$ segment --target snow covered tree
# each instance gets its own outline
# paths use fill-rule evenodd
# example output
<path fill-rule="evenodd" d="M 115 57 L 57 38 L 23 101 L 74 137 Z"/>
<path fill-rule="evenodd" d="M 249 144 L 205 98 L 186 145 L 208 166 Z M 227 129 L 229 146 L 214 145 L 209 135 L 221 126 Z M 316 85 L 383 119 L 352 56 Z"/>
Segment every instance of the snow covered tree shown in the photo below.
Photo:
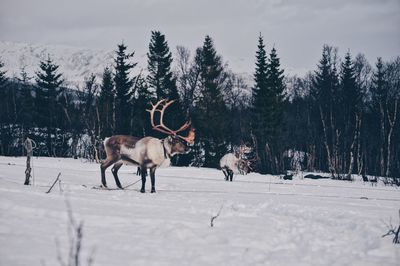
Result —
<path fill-rule="evenodd" d="M 114 134 L 130 134 L 130 119 L 129 115 L 132 107 L 130 102 L 131 94 L 131 89 L 134 83 L 134 79 L 130 77 L 130 71 L 137 65 L 128 61 L 134 56 L 134 52 L 130 53 L 126 53 L 127 46 L 123 44 L 118 45 L 118 50 L 116 51 L 114 83 L 115 87 L 115 103 Z"/>

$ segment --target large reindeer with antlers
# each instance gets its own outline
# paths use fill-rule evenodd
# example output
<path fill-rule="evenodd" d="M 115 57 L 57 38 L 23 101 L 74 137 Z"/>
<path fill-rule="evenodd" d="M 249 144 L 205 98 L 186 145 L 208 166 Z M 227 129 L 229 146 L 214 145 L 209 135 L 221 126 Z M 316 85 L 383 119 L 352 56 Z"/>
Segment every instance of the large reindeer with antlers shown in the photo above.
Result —
<path fill-rule="evenodd" d="M 165 125 L 163 119 L 166 108 L 172 104 L 174 100 L 168 101 L 163 99 L 152 105 L 152 109 L 146 111 L 150 112 L 150 120 L 153 129 L 168 135 L 166 138 L 162 139 L 151 137 L 146 137 L 139 139 L 131 136 L 121 135 L 113 136 L 105 139 L 104 144 L 107 156 L 106 160 L 101 165 L 101 180 L 104 187 L 106 187 L 105 171 L 109 166 L 114 165 L 112 169 L 116 184 L 119 188 L 123 189 L 120 182 L 117 174 L 119 169 L 124 163 L 139 166 L 141 171 L 142 185 L 140 192 L 144 193 L 147 173 L 147 169 L 150 169 L 151 187 L 151 193 L 156 192 L 155 187 L 155 172 L 157 167 L 166 167 L 170 165 L 170 158 L 177 154 L 184 154 L 191 151 L 187 144 L 193 144 L 195 136 L 195 132 L 191 125 L 190 121 L 185 122 L 178 130 L 172 130 Z M 178 134 L 178 133 L 188 129 L 190 127 L 189 135 L 185 137 Z M 159 113 L 159 124 L 156 125 L 154 121 L 155 117 L 155 113 Z"/>

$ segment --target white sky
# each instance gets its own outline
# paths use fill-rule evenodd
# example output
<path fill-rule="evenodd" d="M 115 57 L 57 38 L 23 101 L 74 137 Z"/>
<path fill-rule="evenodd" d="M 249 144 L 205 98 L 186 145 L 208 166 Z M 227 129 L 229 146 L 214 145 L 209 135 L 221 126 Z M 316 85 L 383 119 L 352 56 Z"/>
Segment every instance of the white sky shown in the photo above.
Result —
<path fill-rule="evenodd" d="M 274 44 L 284 67 L 296 73 L 314 69 L 320 57 L 323 43 L 338 46 L 342 56 L 349 48 L 353 55 L 360 52 L 365 54 L 373 65 L 379 55 L 387 60 L 400 54 L 400 0 L 334 0 L 330 1 L 320 0 L 220 0 L 195 1 L 191 0 L 109 0 L 105 1 L 95 0 L 0 0 L 0 40 L 31 43 L 60 44 L 92 48 L 113 49 L 123 40 L 130 50 L 135 50 L 137 54 L 146 54 L 151 30 L 157 29 L 165 33 L 172 51 L 178 45 L 188 46 L 192 51 L 197 47 L 201 46 L 205 35 L 209 34 L 214 39 L 217 50 L 235 71 L 253 71 L 257 39 L 260 31 L 264 36 L 268 51 Z"/>

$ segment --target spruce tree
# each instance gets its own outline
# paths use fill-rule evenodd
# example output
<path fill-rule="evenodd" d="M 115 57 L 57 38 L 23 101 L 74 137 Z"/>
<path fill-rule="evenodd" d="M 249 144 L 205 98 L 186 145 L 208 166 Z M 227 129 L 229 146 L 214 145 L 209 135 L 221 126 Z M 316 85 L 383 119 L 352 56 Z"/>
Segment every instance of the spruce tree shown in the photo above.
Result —
<path fill-rule="evenodd" d="M 257 152 L 259 159 L 259 171 L 264 174 L 267 173 L 267 158 L 265 149 L 266 149 L 267 138 L 270 134 L 269 129 L 269 125 L 272 103 L 271 105 L 272 96 L 271 98 L 272 93 L 269 89 L 268 82 L 268 67 L 267 58 L 263 38 L 260 34 L 258 41 L 258 49 L 256 52 L 256 67 L 254 77 L 255 84 L 252 89 L 253 93 L 253 104 L 252 108 L 253 110 L 252 129 L 257 141 Z"/>
<path fill-rule="evenodd" d="M 114 107 L 113 109 L 114 101 L 114 85 L 113 81 L 112 70 L 108 67 L 106 67 L 103 72 L 102 78 L 102 82 L 100 88 L 99 105 L 98 103 L 99 108 L 100 118 L 100 135 L 102 139 L 113 134 L 113 125 L 112 120 L 113 122 Z"/>
<path fill-rule="evenodd" d="M 3 70 L 4 64 L 0 59 L 0 102 L 3 107 L 1 112 L 0 113 L 0 123 L 6 122 L 7 118 L 8 105 L 7 96 L 6 84 L 7 82 L 6 72 L 7 71 Z"/>
<path fill-rule="evenodd" d="M 341 132 L 343 132 L 341 144 L 342 156 L 345 160 L 344 164 L 346 169 L 348 169 L 348 178 L 350 178 L 353 171 L 355 154 L 355 147 L 360 124 L 362 103 L 361 98 L 361 87 L 357 86 L 354 65 L 349 52 L 347 52 L 344 61 L 341 66 L 340 85 L 341 83 L 341 107 L 342 119 L 341 123 L 342 128 Z"/>
<path fill-rule="evenodd" d="M 178 95 L 177 91 L 175 78 L 173 77 L 171 69 L 172 55 L 169 49 L 167 41 L 165 39 L 165 35 L 158 31 L 152 31 L 151 40 L 149 46 L 149 52 L 147 53 L 148 59 L 148 67 L 149 75 L 147 76 L 147 80 L 150 88 L 154 89 L 157 99 L 178 99 Z"/>
<path fill-rule="evenodd" d="M 98 120 L 93 118 L 97 117 L 95 106 L 96 106 L 96 101 L 98 94 L 98 90 L 99 86 L 96 82 L 96 77 L 93 73 L 86 77 L 85 78 L 85 83 L 81 97 L 80 101 L 81 107 L 80 106 L 82 124 L 84 125 L 85 131 L 89 136 L 91 140 L 91 147 L 88 147 L 86 152 L 87 152 L 89 159 L 98 161 L 98 150 L 97 146 L 96 134 L 98 127 Z"/>
<path fill-rule="evenodd" d="M 252 108 L 253 110 L 252 129 L 257 141 L 257 152 L 259 159 L 259 171 L 264 174 L 268 172 L 267 153 L 266 149 L 267 139 L 271 134 L 270 122 L 272 117 L 273 105 L 272 101 L 273 99 L 269 84 L 268 85 L 269 79 L 269 67 L 263 38 L 260 34 L 258 41 L 258 49 L 256 52 L 256 67 L 254 77 L 255 84 L 252 89 L 253 93 L 253 104 Z"/>
<path fill-rule="evenodd" d="M 1 90 L 4 86 L 7 80 L 7 78 L 5 74 L 7 73 L 5 72 L 7 71 L 3 70 L 4 64 L 1 60 L 0 58 L 0 88 Z"/>
<path fill-rule="evenodd" d="M 20 85 L 21 95 L 21 122 L 25 127 L 29 127 L 33 126 L 34 116 L 34 99 L 32 95 L 32 87 L 30 83 L 31 76 L 30 78 L 25 70 L 25 66 L 21 70 L 19 81 Z"/>
<path fill-rule="evenodd" d="M 135 101 L 134 112 L 134 119 L 136 123 L 134 134 L 135 136 L 142 137 L 147 136 L 155 133 L 150 129 L 149 117 L 149 113 L 146 111 L 149 107 L 149 102 L 154 101 L 154 94 L 150 92 L 146 79 L 139 76 L 136 82 L 136 95 L 137 97 Z"/>
<path fill-rule="evenodd" d="M 385 68 L 381 57 L 379 57 L 376 64 L 376 70 L 373 75 L 372 82 L 372 86 L 371 90 L 373 103 L 372 101 L 374 113 L 378 114 L 380 122 L 379 129 L 380 134 L 379 145 L 379 174 L 384 176 L 386 172 L 386 164 L 385 157 L 387 146 L 386 139 L 387 123 L 386 100 L 388 96 L 388 92 L 386 84 L 385 75 Z"/>
<path fill-rule="evenodd" d="M 157 100 L 164 99 L 175 100 L 175 103 L 169 107 L 167 111 L 166 122 L 172 128 L 178 128 L 184 121 L 184 117 L 180 102 L 179 96 L 176 84 L 176 80 L 173 76 L 171 69 L 172 55 L 169 49 L 168 44 L 165 38 L 165 35 L 158 31 L 152 31 L 151 40 L 149 46 L 149 52 L 147 53 L 148 59 L 148 72 L 147 81 L 149 88 L 155 91 Z"/>
<path fill-rule="evenodd" d="M 269 56 L 268 72 L 267 83 L 273 96 L 271 101 L 273 105 L 272 120 L 272 136 L 274 139 L 279 138 L 282 133 L 285 124 L 284 109 L 284 97 L 283 93 L 285 88 L 284 77 L 284 70 L 280 68 L 280 61 L 277 55 L 276 49 L 273 47 Z"/>
<path fill-rule="evenodd" d="M 342 99 L 344 106 L 345 110 L 345 114 L 347 117 L 346 121 L 352 114 L 353 116 L 356 110 L 360 108 L 361 100 L 361 93 L 358 88 L 356 82 L 354 66 L 351 57 L 350 53 L 348 52 L 345 57 L 345 61 L 341 64 L 341 78 L 340 76 L 342 95 Z"/>
<path fill-rule="evenodd" d="M 57 97 L 60 92 L 60 87 L 63 82 L 62 75 L 61 73 L 58 73 L 59 66 L 54 63 L 53 62 L 49 55 L 47 60 L 41 61 L 40 64 L 40 70 L 36 74 L 36 81 L 37 85 L 36 92 L 36 116 L 39 126 L 47 128 L 47 146 L 49 155 L 55 156 L 55 152 L 53 142 L 51 138 L 52 133 L 55 137 L 57 123 L 55 115 L 56 113 Z"/>
<path fill-rule="evenodd" d="M 279 148 L 279 142 L 283 130 L 284 122 L 284 104 L 283 99 L 284 81 L 283 70 L 280 69 L 280 63 L 275 48 L 272 49 L 268 59 L 267 57 L 263 38 L 260 34 L 258 41 L 258 49 L 256 53 L 256 67 L 254 77 L 255 84 L 253 88 L 253 114 L 252 129 L 257 141 L 257 151 L 259 158 L 259 169 L 260 173 L 276 173 L 280 172 L 282 166 L 280 162 L 281 156 L 281 152 Z"/>
<path fill-rule="evenodd" d="M 130 116 L 132 107 L 130 101 L 131 94 L 131 90 L 134 80 L 135 79 L 130 78 L 130 71 L 137 65 L 128 61 L 134 56 L 134 52 L 130 53 L 126 53 L 127 46 L 123 44 L 118 45 L 118 50 L 116 51 L 115 66 L 115 74 L 114 78 L 115 90 L 115 129 L 114 134 L 130 134 Z"/>
<path fill-rule="evenodd" d="M 5 155 L 6 146 L 8 146 L 7 143 L 9 142 L 9 138 L 6 133 L 5 130 L 4 124 L 7 122 L 8 118 L 8 105 L 6 87 L 7 79 L 6 75 L 6 71 L 3 70 L 4 64 L 0 58 L 0 104 L 2 107 L 0 113 L 0 154 Z"/>
<path fill-rule="evenodd" d="M 341 99 L 338 86 L 338 78 L 335 59 L 336 55 L 332 47 L 324 45 L 323 50 L 322 57 L 318 66 L 318 69 L 315 73 L 312 88 L 312 94 L 314 98 L 314 112 L 320 115 L 316 118 L 321 126 L 323 132 L 319 132 L 323 137 L 323 141 L 325 148 L 329 172 L 331 173 L 333 178 L 339 178 L 338 175 L 341 170 L 338 157 L 339 153 L 340 138 L 342 130 L 340 125 L 341 103 Z"/>
<path fill-rule="evenodd" d="M 285 87 L 284 78 L 284 71 L 280 66 L 280 61 L 277 55 L 276 49 L 272 47 L 269 57 L 267 84 L 271 93 L 271 99 L 268 101 L 272 103 L 271 110 L 270 120 L 271 135 L 269 136 L 270 142 L 269 146 L 271 155 L 271 172 L 274 174 L 282 173 L 284 167 L 283 162 L 283 158 L 284 146 L 282 142 L 282 135 L 285 127 L 284 100 L 284 95 L 283 95 Z"/>
<path fill-rule="evenodd" d="M 225 141 L 226 137 L 229 133 L 229 122 L 227 108 L 224 101 L 222 93 L 222 86 L 224 82 L 224 70 L 221 57 L 216 52 L 212 39 L 207 35 L 204 42 L 203 47 L 197 50 L 196 61 L 199 65 L 200 69 L 200 81 L 201 93 L 197 103 L 196 118 L 198 125 L 197 136 L 203 142 L 205 153 L 205 159 L 204 166 L 211 167 L 217 167 L 219 159 L 223 156 L 227 149 Z"/>
<path fill-rule="evenodd" d="M 383 62 L 381 57 L 380 56 L 377 60 L 376 66 L 376 70 L 373 75 L 372 81 L 373 83 L 371 89 L 372 96 L 374 103 L 379 105 L 382 102 L 386 99 L 387 95 L 387 88 L 385 85 L 386 81 L 385 80 L 385 71 Z"/>

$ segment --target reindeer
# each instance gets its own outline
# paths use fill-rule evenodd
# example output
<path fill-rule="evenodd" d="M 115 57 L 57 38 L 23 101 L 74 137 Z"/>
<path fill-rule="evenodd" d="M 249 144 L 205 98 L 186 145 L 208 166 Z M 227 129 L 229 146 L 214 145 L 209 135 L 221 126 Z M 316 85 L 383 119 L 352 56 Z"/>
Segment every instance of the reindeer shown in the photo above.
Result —
<path fill-rule="evenodd" d="M 235 174 L 240 174 L 242 175 L 247 174 L 250 172 L 251 168 L 250 164 L 251 164 L 250 160 L 246 160 L 245 154 L 251 152 L 251 148 L 244 145 L 241 145 L 239 150 L 240 151 L 235 154 L 236 153 L 229 153 L 224 155 L 220 160 L 220 166 L 225 176 L 225 180 L 227 181 L 231 181 L 232 183 L 234 173 Z"/>
<path fill-rule="evenodd" d="M 153 129 L 168 135 L 165 139 L 160 139 L 153 137 L 145 137 L 140 139 L 131 136 L 119 135 L 114 136 L 105 139 L 104 144 L 107 156 L 106 160 L 101 165 L 101 181 L 104 187 L 107 187 L 105 175 L 105 171 L 109 166 L 114 165 L 112 169 L 116 184 L 121 189 L 123 189 L 117 175 L 118 171 L 123 164 L 129 164 L 139 166 L 141 172 L 142 186 L 140 192 L 145 194 L 145 188 L 147 169 L 150 169 L 151 187 L 151 193 L 156 192 L 155 187 L 155 172 L 158 167 L 168 167 L 170 164 L 170 158 L 177 154 L 185 154 L 191 151 L 187 144 L 193 144 L 195 136 L 195 132 L 190 121 L 185 122 L 178 130 L 171 130 L 164 124 L 163 120 L 165 109 L 175 101 L 173 100 L 169 101 L 162 99 L 152 106 L 152 110 L 147 110 L 150 114 L 151 125 Z M 154 121 L 154 116 L 157 111 L 160 114 L 159 123 L 157 126 Z M 185 137 L 178 134 L 178 133 L 190 128 L 189 135 Z"/>

